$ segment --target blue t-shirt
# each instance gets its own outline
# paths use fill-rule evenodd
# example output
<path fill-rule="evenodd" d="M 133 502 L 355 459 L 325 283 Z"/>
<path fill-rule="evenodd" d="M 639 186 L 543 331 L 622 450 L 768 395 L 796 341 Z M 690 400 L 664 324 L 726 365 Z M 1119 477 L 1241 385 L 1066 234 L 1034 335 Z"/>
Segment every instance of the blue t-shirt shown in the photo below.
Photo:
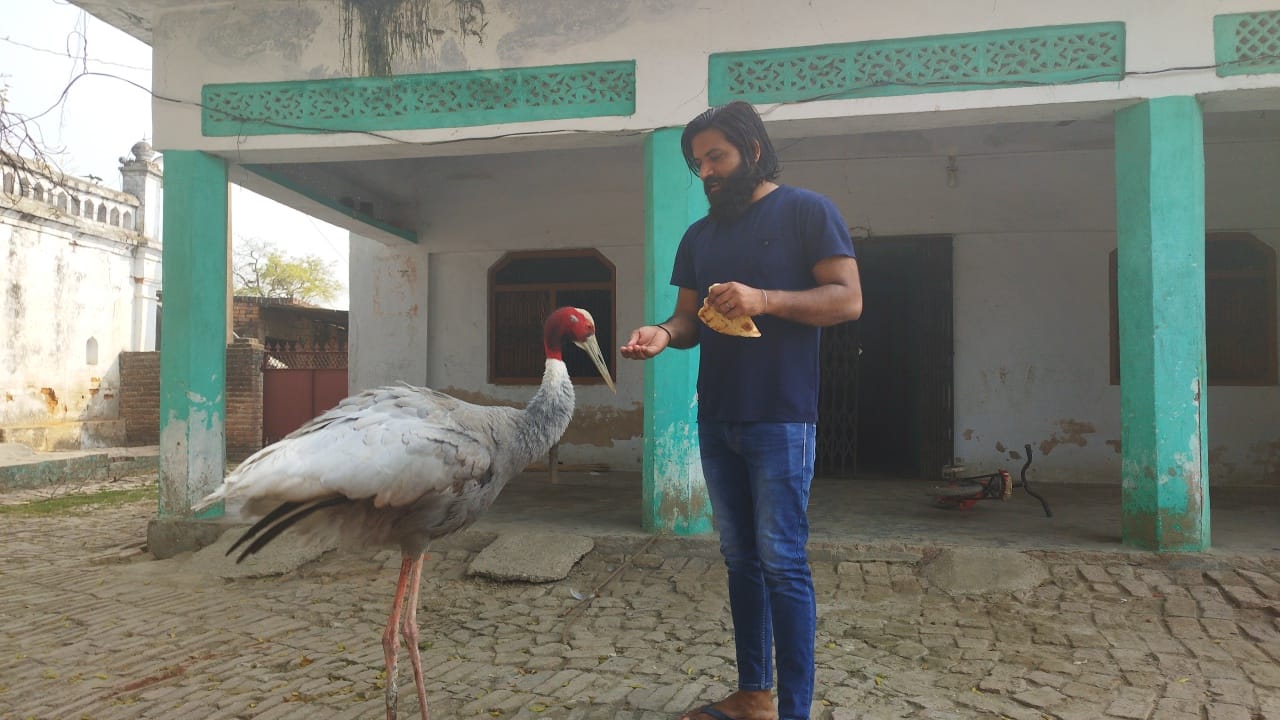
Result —
<path fill-rule="evenodd" d="M 832 256 L 854 256 L 853 244 L 842 216 L 831 201 L 815 192 L 788 186 L 780 186 L 750 206 L 744 215 L 731 223 L 720 223 L 707 216 L 692 224 L 682 238 L 675 260 L 670 284 L 698 292 L 700 304 L 712 284 L 735 281 L 766 290 L 805 290 L 816 286 L 812 270 L 817 263 Z M 698 419 L 731 422 L 816 422 L 820 367 L 820 328 L 789 321 L 765 314 L 754 319 L 763 337 L 746 338 L 723 335 L 699 323 L 701 352 L 698 382 Z"/>

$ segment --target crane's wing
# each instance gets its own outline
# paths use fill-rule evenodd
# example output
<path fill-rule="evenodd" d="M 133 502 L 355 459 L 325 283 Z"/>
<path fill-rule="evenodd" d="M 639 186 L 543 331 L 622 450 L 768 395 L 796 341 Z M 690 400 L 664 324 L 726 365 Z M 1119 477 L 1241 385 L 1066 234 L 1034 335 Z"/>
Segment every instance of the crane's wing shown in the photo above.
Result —
<path fill-rule="evenodd" d="M 488 483 L 492 473 L 497 437 L 510 427 L 517 409 L 476 406 L 428 389 L 406 387 L 381 387 L 350 397 L 276 443 L 247 458 L 216 491 L 196 505 L 198 510 L 223 499 L 305 501 L 339 494 L 353 500 L 372 498 L 376 506 L 405 506 L 431 493 L 457 493 L 467 486 Z"/>

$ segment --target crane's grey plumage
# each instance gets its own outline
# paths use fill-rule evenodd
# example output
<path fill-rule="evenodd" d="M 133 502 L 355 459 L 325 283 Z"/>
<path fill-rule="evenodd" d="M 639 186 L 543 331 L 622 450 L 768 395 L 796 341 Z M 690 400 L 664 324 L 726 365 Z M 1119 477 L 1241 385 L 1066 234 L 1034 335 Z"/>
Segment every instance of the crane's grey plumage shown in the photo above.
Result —
<path fill-rule="evenodd" d="M 379 387 L 354 395 L 274 444 L 250 456 L 193 509 L 199 511 L 224 500 L 230 513 L 259 519 L 227 553 L 245 546 L 237 561 L 255 553 L 286 529 L 338 531 L 346 544 L 400 548 L 403 564 L 383 644 L 387 662 L 387 718 L 395 718 L 397 623 L 407 589 L 409 603 L 402 628 L 412 659 L 423 719 L 429 718 L 417 649 L 416 605 L 422 557 L 432 539 L 459 531 L 472 523 L 491 505 L 507 482 L 558 441 L 569 424 L 574 408 L 574 390 L 559 348 L 568 339 L 587 352 L 611 389 L 613 385 L 594 335 L 594 323 L 589 312 L 563 307 L 550 315 L 543 332 L 547 358 L 541 386 L 524 409 L 471 404 L 432 389 L 408 386 Z"/>
<path fill-rule="evenodd" d="M 524 409 L 474 405 L 431 389 L 408 386 L 374 388 L 346 399 L 275 444 L 246 459 L 197 510 L 221 500 L 246 502 L 240 514 L 252 517 L 286 502 L 300 503 L 299 508 L 339 497 L 349 502 L 335 504 L 324 524 L 338 523 L 349 544 L 398 547 L 408 554 L 423 552 L 430 540 L 466 528 L 491 504 L 507 481 L 553 445 L 565 431 L 574 409 L 574 393 L 563 361 L 547 360 L 542 386 Z"/>

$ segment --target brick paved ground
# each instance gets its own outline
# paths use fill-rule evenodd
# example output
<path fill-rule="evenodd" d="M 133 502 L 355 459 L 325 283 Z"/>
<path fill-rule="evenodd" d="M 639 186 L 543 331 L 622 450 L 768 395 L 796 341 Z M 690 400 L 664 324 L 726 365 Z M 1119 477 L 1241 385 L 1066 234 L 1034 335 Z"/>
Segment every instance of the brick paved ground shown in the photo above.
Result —
<path fill-rule="evenodd" d="M 1231 720 L 1280 719 L 1280 558 L 1037 552 L 1053 578 L 1034 591 L 954 598 L 928 586 L 918 572 L 929 551 L 834 547 L 818 554 L 813 564 L 820 595 L 819 678 L 814 717 L 835 720 L 858 718 L 1135 718 Z M 382 717 L 380 636 L 399 560 L 388 554 L 332 555 L 286 576 L 228 582 L 194 574 L 189 559 L 154 562 L 138 552 L 153 503 L 135 503 L 70 516 L 0 519 L 0 717 L 17 719 L 250 718 L 269 720 Z M 426 567 L 420 613 L 423 655 L 434 718 L 580 718 L 670 720 L 681 710 L 726 693 L 734 675 L 721 565 L 708 541 L 665 541 L 632 558 L 643 539 L 604 540 L 564 581 L 542 585 L 503 584 L 465 576 L 468 561 L 487 538 L 473 532 L 434 554 Z M 623 562 L 626 566 L 590 605 L 564 615 Z M 401 718 L 417 717 L 412 683 L 401 688 Z"/>

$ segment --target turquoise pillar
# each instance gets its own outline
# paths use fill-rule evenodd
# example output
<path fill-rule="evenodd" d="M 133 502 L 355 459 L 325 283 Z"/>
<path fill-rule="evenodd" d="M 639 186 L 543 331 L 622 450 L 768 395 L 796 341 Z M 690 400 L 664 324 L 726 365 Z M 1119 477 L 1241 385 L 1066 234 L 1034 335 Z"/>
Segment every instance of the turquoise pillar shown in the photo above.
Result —
<path fill-rule="evenodd" d="M 668 350 L 645 364 L 643 492 L 643 527 L 648 531 L 691 535 L 711 532 L 712 516 L 698 453 L 695 397 L 699 352 L 697 347 L 690 350 Z M 681 129 L 671 128 L 656 130 L 646 140 L 645 311 L 648 322 L 656 323 L 667 319 L 675 306 L 677 291 L 669 282 L 673 260 L 682 235 L 691 223 L 706 214 L 706 201 L 701 186 L 685 164 L 680 146 Z"/>
<path fill-rule="evenodd" d="M 214 489 L 225 473 L 225 388 L 228 275 L 228 176 L 225 161 L 200 151 L 164 151 L 163 242 L 163 289 L 164 319 L 161 337 L 159 499 L 160 517 L 188 516 L 193 503 Z M 222 514 L 219 507 L 204 516 Z"/>
<path fill-rule="evenodd" d="M 1152 99 L 1116 113 L 1116 162 L 1118 226 L 1118 301 L 1120 344 L 1122 432 L 1122 536 L 1124 544 L 1153 551 L 1201 551 L 1210 546 L 1210 519 L 1207 477 L 1205 310 L 1204 303 L 1205 189 L 1202 113 L 1195 97 L 1181 96 Z"/>

